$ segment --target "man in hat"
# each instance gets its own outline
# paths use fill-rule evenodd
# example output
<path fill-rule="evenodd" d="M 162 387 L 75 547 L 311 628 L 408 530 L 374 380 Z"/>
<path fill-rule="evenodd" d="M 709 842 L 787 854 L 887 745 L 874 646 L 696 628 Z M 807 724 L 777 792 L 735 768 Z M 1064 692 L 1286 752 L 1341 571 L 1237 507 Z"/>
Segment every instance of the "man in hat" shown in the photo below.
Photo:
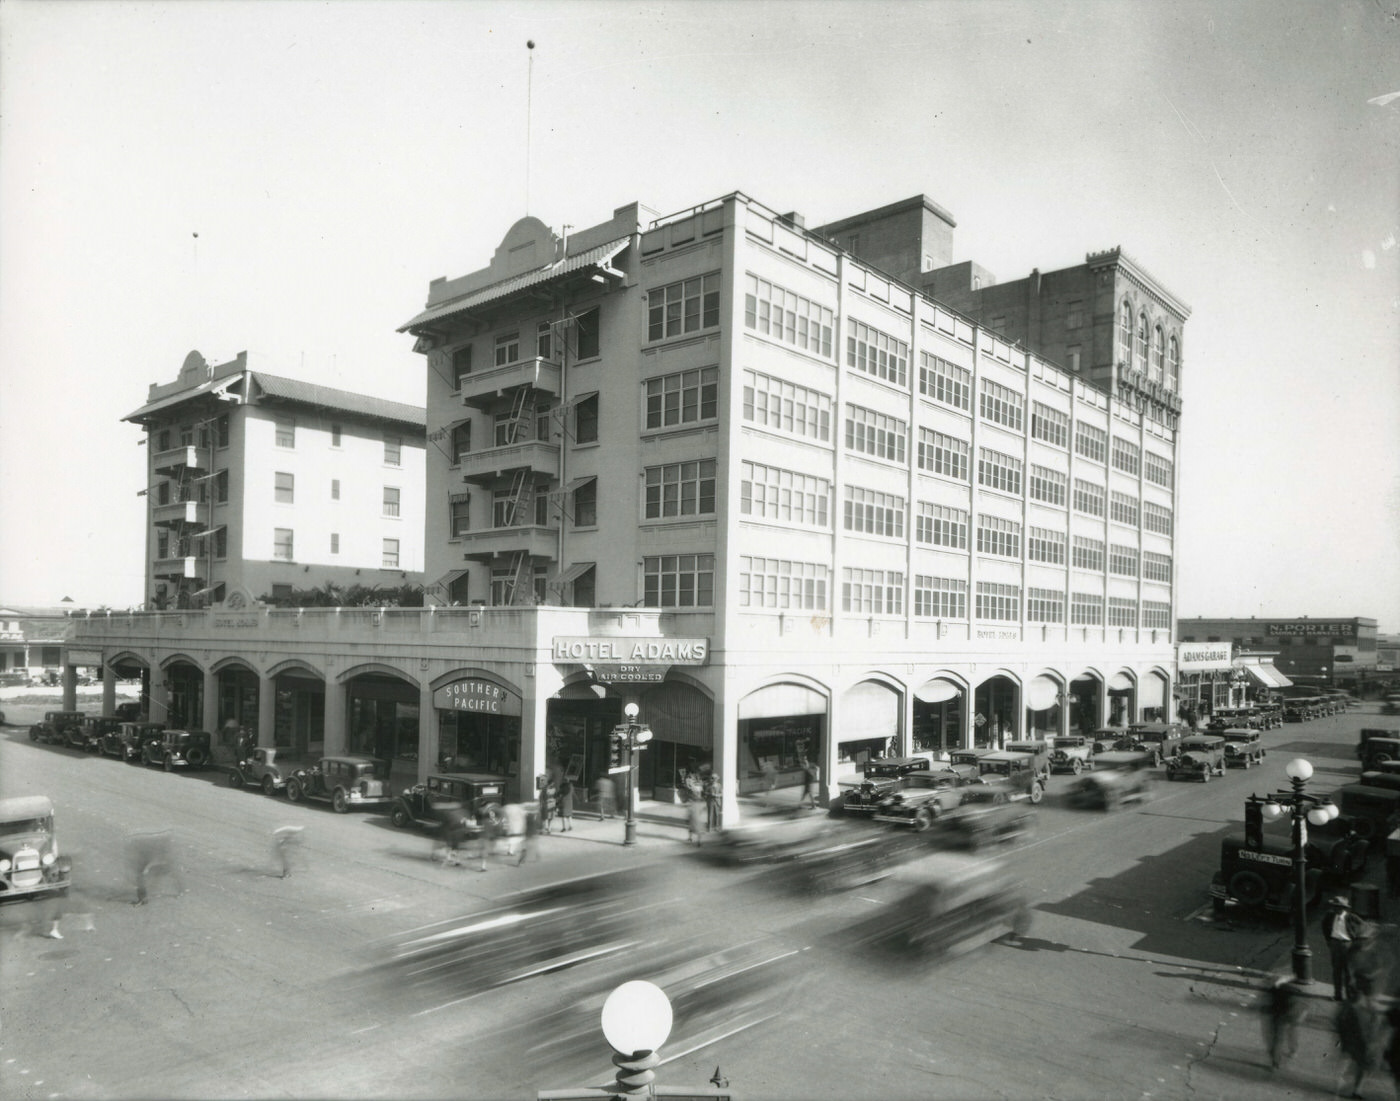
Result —
<path fill-rule="evenodd" d="M 1363 934 L 1364 926 L 1362 920 L 1351 910 L 1348 898 L 1342 894 L 1331 898 L 1323 920 L 1323 927 L 1331 961 L 1334 989 L 1334 1001 L 1349 1000 L 1355 993 L 1352 960 Z"/>

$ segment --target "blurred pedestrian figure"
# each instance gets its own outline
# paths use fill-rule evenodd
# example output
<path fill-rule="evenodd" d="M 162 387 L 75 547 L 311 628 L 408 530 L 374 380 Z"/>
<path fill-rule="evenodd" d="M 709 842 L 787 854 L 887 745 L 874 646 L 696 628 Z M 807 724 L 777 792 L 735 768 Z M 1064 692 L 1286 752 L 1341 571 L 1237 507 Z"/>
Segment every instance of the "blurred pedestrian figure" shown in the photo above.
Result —
<path fill-rule="evenodd" d="M 820 780 L 820 770 L 818 764 L 804 757 L 800 763 L 803 771 L 804 789 L 798 805 L 816 808 L 816 794 L 817 786 Z"/>
<path fill-rule="evenodd" d="M 703 802 L 703 779 L 698 771 L 682 772 L 682 785 L 685 792 L 684 798 L 688 802 Z"/>
<path fill-rule="evenodd" d="M 300 852 L 304 830 L 304 826 L 282 826 L 273 830 L 273 845 L 274 855 L 280 867 L 280 878 L 288 878 Z"/>
<path fill-rule="evenodd" d="M 477 821 L 477 829 L 475 835 L 475 842 L 479 859 L 478 870 L 484 873 L 487 869 L 487 857 L 493 850 L 497 842 L 500 820 L 495 814 L 484 813 Z"/>
<path fill-rule="evenodd" d="M 765 792 L 770 793 L 775 790 L 777 779 L 777 770 L 771 758 L 765 758 L 762 763 L 761 768 L 764 784 Z"/>
<path fill-rule="evenodd" d="M 1363 930 L 1362 920 L 1350 908 L 1348 898 L 1342 894 L 1331 898 L 1323 918 L 1323 928 L 1331 962 L 1334 990 L 1334 1001 L 1345 1001 L 1355 994 L 1352 968 L 1353 956 Z"/>
<path fill-rule="evenodd" d="M 561 824 L 561 831 L 572 831 L 574 793 L 573 784 L 566 776 L 558 785 L 555 800 L 555 810 Z"/>
<path fill-rule="evenodd" d="M 523 842 L 525 835 L 527 815 L 523 806 L 518 803 L 510 803 L 504 807 L 503 812 L 506 840 L 506 853 L 507 857 L 516 855 Z"/>
<path fill-rule="evenodd" d="M 616 815 L 616 785 L 610 775 L 603 775 L 598 778 L 595 784 L 595 794 L 599 809 L 599 819 L 613 819 Z"/>
<path fill-rule="evenodd" d="M 1299 985 L 1290 975 L 1278 976 L 1265 993 L 1262 1009 L 1266 1046 L 1272 1067 L 1277 1070 L 1296 1053 L 1298 1044 L 1298 1029 L 1306 1017 L 1306 1001 Z"/>
<path fill-rule="evenodd" d="M 1350 1088 L 1344 1095 L 1353 1098 L 1361 1098 L 1360 1087 L 1378 1055 L 1379 1031 L 1382 1015 L 1370 997 L 1359 997 L 1344 1002 L 1338 1009 L 1335 1024 L 1339 1046 L 1349 1061 Z"/>
<path fill-rule="evenodd" d="M 703 818 L 705 804 L 702 799 L 695 797 L 690 797 L 687 802 L 686 807 L 688 833 L 687 840 L 688 844 L 692 843 L 698 846 L 702 844 Z"/>
<path fill-rule="evenodd" d="M 162 877 L 174 884 L 176 894 L 182 893 L 183 887 L 173 851 L 172 836 L 168 830 L 132 835 L 128 841 L 128 861 L 134 875 L 137 896 L 133 904 L 142 905 L 147 904 L 149 887 L 155 878 Z"/>
<path fill-rule="evenodd" d="M 539 857 L 537 838 L 540 831 L 540 814 L 527 812 L 525 816 L 524 829 L 520 837 L 519 858 L 516 866 L 524 865 L 531 851 L 535 852 L 537 860 Z"/>
<path fill-rule="evenodd" d="M 712 770 L 706 775 L 703 786 L 703 796 L 707 810 L 706 827 L 707 831 L 713 831 L 719 828 L 722 804 L 722 785 L 717 773 Z"/>
<path fill-rule="evenodd" d="M 540 830 L 547 834 L 551 832 L 551 826 L 555 811 L 555 803 L 557 792 L 555 785 L 547 778 L 539 792 L 537 810 Z"/>

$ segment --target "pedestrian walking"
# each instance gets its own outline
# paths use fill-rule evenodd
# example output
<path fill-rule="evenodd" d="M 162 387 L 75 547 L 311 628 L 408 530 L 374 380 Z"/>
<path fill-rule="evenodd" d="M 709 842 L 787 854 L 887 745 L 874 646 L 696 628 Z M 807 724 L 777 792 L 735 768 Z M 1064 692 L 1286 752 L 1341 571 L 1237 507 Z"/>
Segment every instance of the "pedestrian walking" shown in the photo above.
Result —
<path fill-rule="evenodd" d="M 716 771 L 710 770 L 705 778 L 702 790 L 704 801 L 707 809 L 706 830 L 713 831 L 719 829 L 722 806 L 722 784 Z"/>
<path fill-rule="evenodd" d="M 1306 1018 L 1306 1000 L 1298 983 L 1290 975 L 1278 976 L 1266 991 L 1262 1005 L 1265 1042 L 1272 1069 L 1278 1069 L 1296 1053 L 1298 1044 L 1298 1030 Z"/>
<path fill-rule="evenodd" d="M 557 790 L 552 782 L 547 778 L 539 791 L 537 813 L 540 831 L 546 834 L 551 832 L 552 822 L 555 812 L 555 802 L 557 794 Z"/>
<path fill-rule="evenodd" d="M 280 867 L 280 878 L 286 878 L 290 876 L 296 857 L 301 851 L 304 827 L 296 825 L 274 828 L 272 841 L 275 861 Z"/>
<path fill-rule="evenodd" d="M 762 761 L 761 768 L 763 779 L 765 792 L 770 794 L 774 791 L 777 781 L 777 770 L 775 765 L 771 758 L 766 758 Z"/>
<path fill-rule="evenodd" d="M 816 763 L 805 758 L 800 762 L 803 771 L 804 789 L 798 807 L 806 806 L 816 809 L 816 794 L 817 786 L 820 780 L 820 768 Z"/>
<path fill-rule="evenodd" d="M 524 865 L 531 851 L 535 852 L 537 860 L 539 857 L 538 847 L 536 843 L 538 834 L 540 830 L 540 817 L 538 813 L 527 812 L 525 816 L 524 827 L 519 840 L 519 857 L 517 861 L 517 866 Z"/>
<path fill-rule="evenodd" d="M 687 800 L 686 807 L 686 818 L 688 831 L 687 844 L 702 845 L 704 824 L 705 804 L 701 798 L 692 797 Z"/>
<path fill-rule="evenodd" d="M 503 808 L 506 842 L 506 857 L 515 856 L 524 842 L 527 815 L 524 807 L 518 803 L 510 803 Z"/>
<path fill-rule="evenodd" d="M 476 851 L 479 858 L 478 871 L 483 872 L 487 871 L 487 862 L 488 856 L 494 849 L 497 842 L 500 820 L 495 814 L 483 813 L 477 821 L 477 828 L 475 832 L 475 839 Z"/>
<path fill-rule="evenodd" d="M 599 810 L 600 820 L 605 818 L 610 819 L 616 817 L 616 785 L 611 776 L 601 775 L 595 783 L 595 795 Z"/>
<path fill-rule="evenodd" d="M 561 832 L 571 831 L 573 827 L 572 822 L 573 817 L 574 789 L 571 781 L 566 777 L 559 783 L 555 797 L 555 812 L 560 822 Z"/>
<path fill-rule="evenodd" d="M 132 835 L 128 842 L 128 861 L 135 878 L 136 896 L 133 905 L 145 905 L 148 900 L 148 891 L 154 879 L 161 877 L 174 884 L 176 894 L 183 893 L 183 886 L 174 854 L 171 834 L 168 830 Z"/>
<path fill-rule="evenodd" d="M 1362 996 L 1343 1002 L 1337 1012 L 1335 1023 L 1338 1043 L 1349 1062 L 1350 1087 L 1343 1096 L 1361 1098 L 1360 1087 L 1376 1060 L 1379 1046 L 1379 1029 L 1382 1022 L 1382 1015 L 1370 996 Z"/>
<path fill-rule="evenodd" d="M 1363 932 L 1363 921 L 1351 910 L 1348 898 L 1342 894 L 1331 897 L 1323 919 L 1323 928 L 1331 962 L 1335 1000 L 1340 1002 L 1352 998 L 1355 993 L 1352 966 L 1355 952 Z"/>

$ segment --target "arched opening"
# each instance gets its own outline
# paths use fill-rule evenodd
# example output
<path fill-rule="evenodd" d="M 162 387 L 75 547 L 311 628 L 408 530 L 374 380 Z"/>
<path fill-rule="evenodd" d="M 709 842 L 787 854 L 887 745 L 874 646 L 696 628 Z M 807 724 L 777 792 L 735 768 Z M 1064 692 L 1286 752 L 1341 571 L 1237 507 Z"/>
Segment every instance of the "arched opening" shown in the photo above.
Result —
<path fill-rule="evenodd" d="M 1051 738 L 1059 733 L 1062 698 L 1061 684 L 1055 677 L 1041 673 L 1029 681 L 1024 690 L 1024 699 L 1026 715 L 1026 738 Z"/>
<path fill-rule="evenodd" d="M 416 780 L 418 770 L 420 719 L 419 688 L 407 680 L 388 673 L 364 673 L 352 677 L 347 686 L 348 753 L 372 757 L 380 762 L 379 776 L 401 787 Z"/>
<path fill-rule="evenodd" d="M 902 707 L 901 695 L 896 689 L 879 681 L 867 680 L 856 684 L 842 693 L 837 706 L 835 728 L 835 767 L 837 780 L 842 774 L 857 775 L 862 773 L 865 762 L 872 758 L 893 755 L 899 744 Z"/>
<path fill-rule="evenodd" d="M 777 683 L 758 689 L 740 700 L 738 711 L 738 793 L 742 795 L 762 790 L 770 784 L 777 788 L 803 784 L 802 761 L 819 759 L 826 732 L 827 698 L 811 687 L 797 683 Z"/>
<path fill-rule="evenodd" d="M 1070 683 L 1070 727 L 1071 731 L 1087 736 L 1092 734 L 1105 725 L 1100 705 L 1102 682 L 1098 676 L 1087 672 L 1075 678 Z"/>
<path fill-rule="evenodd" d="M 1116 727 L 1126 726 L 1138 720 L 1135 697 L 1135 681 L 1128 672 L 1118 672 L 1109 678 L 1107 688 L 1109 712 L 1108 725 Z"/>
<path fill-rule="evenodd" d="M 218 700 L 216 712 L 219 728 L 216 734 L 217 745 L 238 753 L 240 742 L 244 749 L 261 744 L 259 733 L 259 677 L 251 667 L 236 659 L 232 659 L 219 666 L 216 673 Z"/>
<path fill-rule="evenodd" d="M 1020 737 L 1019 717 L 1021 710 L 1018 699 L 1020 692 L 1019 684 L 1009 676 L 998 674 L 979 685 L 974 694 L 973 738 L 975 747 L 999 749 L 1007 740 L 1015 740 Z"/>
<path fill-rule="evenodd" d="M 1167 702 L 1170 698 L 1169 683 L 1166 677 L 1158 671 L 1152 671 L 1143 676 L 1139 682 L 1137 704 L 1140 710 L 1141 720 L 1149 722 L 1165 722 L 1169 720 Z"/>
<path fill-rule="evenodd" d="M 167 691 L 167 716 L 164 720 L 173 728 L 190 730 L 199 730 L 203 728 L 203 694 L 204 677 L 203 670 L 188 659 L 176 658 L 167 663 L 162 672 Z"/>
<path fill-rule="evenodd" d="M 913 691 L 913 750 L 940 753 L 962 747 L 962 718 L 965 708 L 965 692 L 962 686 L 947 678 L 933 677 Z"/>

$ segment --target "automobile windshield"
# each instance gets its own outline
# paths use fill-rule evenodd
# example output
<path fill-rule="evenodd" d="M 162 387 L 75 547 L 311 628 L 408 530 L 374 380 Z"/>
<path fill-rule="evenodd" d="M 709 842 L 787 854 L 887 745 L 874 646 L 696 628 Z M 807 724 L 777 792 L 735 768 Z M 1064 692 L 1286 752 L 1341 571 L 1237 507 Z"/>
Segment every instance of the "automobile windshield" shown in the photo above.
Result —
<path fill-rule="evenodd" d="M 878 765 L 867 765 L 865 769 L 865 775 L 868 777 L 899 777 L 906 769 L 900 766 Z"/>
<path fill-rule="evenodd" d="M 1010 771 L 1011 763 L 1006 761 L 998 762 L 988 762 L 984 761 L 980 763 L 981 774 L 985 775 L 992 774 L 1006 776 L 1010 776 Z"/>
<path fill-rule="evenodd" d="M 1074 747 L 1082 744 L 1081 739 L 1074 737 L 1058 737 L 1053 740 L 1056 747 Z"/>
<path fill-rule="evenodd" d="M 373 779 L 377 778 L 376 766 L 372 763 L 363 763 L 354 765 L 353 774 L 356 779 Z"/>
<path fill-rule="evenodd" d="M 0 836 L 11 836 L 40 833 L 47 834 L 52 832 L 52 819 L 47 817 L 21 819 L 5 822 L 0 822 Z"/>

